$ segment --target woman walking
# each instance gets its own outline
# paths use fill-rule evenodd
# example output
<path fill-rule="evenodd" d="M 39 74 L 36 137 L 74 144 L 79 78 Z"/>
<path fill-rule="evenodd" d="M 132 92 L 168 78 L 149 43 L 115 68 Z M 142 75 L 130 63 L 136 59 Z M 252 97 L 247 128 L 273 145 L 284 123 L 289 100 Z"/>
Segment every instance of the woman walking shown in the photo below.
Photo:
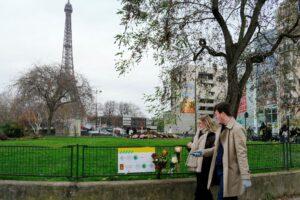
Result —
<path fill-rule="evenodd" d="M 211 191 L 207 189 L 207 185 L 209 172 L 213 153 L 214 151 L 215 133 L 217 126 L 208 115 L 200 117 L 198 129 L 194 138 L 192 142 L 188 143 L 187 146 L 190 150 L 190 154 L 189 155 L 186 163 L 190 171 L 196 172 L 197 181 L 197 185 L 195 193 L 195 200 L 211 200 L 213 199 Z M 199 157 L 192 154 L 197 151 L 199 154 L 199 149 L 204 155 Z"/>

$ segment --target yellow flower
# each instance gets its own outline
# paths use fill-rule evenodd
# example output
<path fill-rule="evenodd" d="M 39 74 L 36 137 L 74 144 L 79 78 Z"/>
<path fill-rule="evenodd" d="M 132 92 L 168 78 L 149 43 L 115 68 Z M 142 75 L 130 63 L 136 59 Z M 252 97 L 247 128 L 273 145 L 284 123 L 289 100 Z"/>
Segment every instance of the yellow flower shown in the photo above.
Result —
<path fill-rule="evenodd" d="M 162 156 L 164 156 L 164 157 L 168 155 L 168 152 L 165 148 L 162 152 Z"/>

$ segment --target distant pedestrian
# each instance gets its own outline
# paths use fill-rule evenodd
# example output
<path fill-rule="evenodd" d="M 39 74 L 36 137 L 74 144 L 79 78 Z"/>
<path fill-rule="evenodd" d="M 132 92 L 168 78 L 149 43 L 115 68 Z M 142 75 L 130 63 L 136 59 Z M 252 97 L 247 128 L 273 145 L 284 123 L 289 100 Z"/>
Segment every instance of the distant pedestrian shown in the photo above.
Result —
<path fill-rule="evenodd" d="M 267 124 L 265 135 L 265 139 L 266 141 L 270 141 L 272 138 L 272 128 L 271 124 Z"/>
<path fill-rule="evenodd" d="M 266 131 L 267 127 L 264 122 L 262 122 L 260 127 L 259 130 L 259 134 L 261 138 L 261 140 L 263 140 L 264 142 L 266 135 Z"/>
<path fill-rule="evenodd" d="M 280 129 L 279 133 L 280 141 L 282 142 L 286 142 L 287 140 L 288 132 L 288 128 L 286 124 L 283 124 L 281 128 Z"/>
<path fill-rule="evenodd" d="M 133 133 L 133 130 L 131 129 L 129 129 L 129 135 L 130 137 Z"/>

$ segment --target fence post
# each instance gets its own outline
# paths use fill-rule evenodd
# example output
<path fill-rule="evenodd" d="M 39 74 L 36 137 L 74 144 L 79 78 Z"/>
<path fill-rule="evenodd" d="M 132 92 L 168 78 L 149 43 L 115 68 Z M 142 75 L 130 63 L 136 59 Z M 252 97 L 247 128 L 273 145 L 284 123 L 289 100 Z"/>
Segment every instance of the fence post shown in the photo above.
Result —
<path fill-rule="evenodd" d="M 71 180 L 73 177 L 73 163 L 74 155 L 73 146 L 71 145 L 66 146 L 69 148 L 70 148 L 71 152 L 69 153 L 71 153 L 70 158 L 70 175 L 69 179 Z"/>
<path fill-rule="evenodd" d="M 289 144 L 289 158 L 290 164 L 290 168 L 293 168 L 292 159 L 292 152 L 291 154 L 292 150 L 291 148 L 292 144 L 290 142 Z"/>
<path fill-rule="evenodd" d="M 287 167 L 286 162 L 287 164 L 286 157 L 286 153 L 285 149 L 286 143 L 284 140 L 282 143 L 282 151 L 283 155 L 282 153 L 283 157 L 283 167 L 286 171 L 287 169 Z"/>
<path fill-rule="evenodd" d="M 286 154 L 286 169 L 289 170 L 289 142 L 290 141 L 286 142 L 286 150 L 285 148 Z"/>
<path fill-rule="evenodd" d="M 290 117 L 288 114 L 287 119 L 288 136 L 287 145 L 287 155 L 288 159 L 287 161 L 288 169 L 292 167 L 291 153 L 291 149 L 290 134 Z"/>
<path fill-rule="evenodd" d="M 81 146 L 83 147 L 82 150 L 82 177 L 86 176 L 85 175 L 84 171 L 85 169 L 84 170 L 85 162 L 85 148 L 88 146 L 86 145 Z"/>
<path fill-rule="evenodd" d="M 76 148 L 76 181 L 78 181 L 79 177 L 79 146 L 77 143 Z"/>

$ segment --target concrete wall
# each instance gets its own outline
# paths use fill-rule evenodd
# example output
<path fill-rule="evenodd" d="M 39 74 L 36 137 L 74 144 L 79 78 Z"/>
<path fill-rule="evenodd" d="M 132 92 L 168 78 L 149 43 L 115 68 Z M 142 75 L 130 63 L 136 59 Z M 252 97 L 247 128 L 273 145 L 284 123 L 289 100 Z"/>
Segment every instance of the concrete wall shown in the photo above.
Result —
<path fill-rule="evenodd" d="M 153 200 L 192 200 L 195 186 L 195 178 L 190 178 L 188 179 L 156 180 L 138 181 L 126 181 L 104 182 L 85 182 L 81 183 L 61 182 L 56 183 L 50 182 L 2 181 L 0 181 L 0 200 L 69 200 Z M 298 171 L 264 174 L 254 175 L 252 178 L 252 182 L 253 186 L 240 198 L 243 200 L 265 200 L 275 199 L 278 197 L 294 195 L 300 195 L 300 170 Z M 214 188 L 214 192 L 216 195 L 216 188 Z"/>

